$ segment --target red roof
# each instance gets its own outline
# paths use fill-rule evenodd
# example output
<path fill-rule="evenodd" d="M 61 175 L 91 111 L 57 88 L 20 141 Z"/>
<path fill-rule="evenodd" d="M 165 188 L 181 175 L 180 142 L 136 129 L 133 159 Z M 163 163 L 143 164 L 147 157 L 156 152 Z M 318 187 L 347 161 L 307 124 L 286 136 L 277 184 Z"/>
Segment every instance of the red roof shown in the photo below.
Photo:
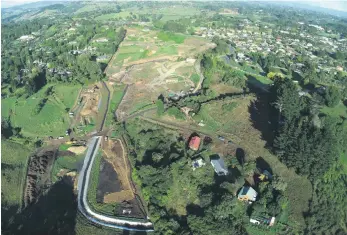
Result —
<path fill-rule="evenodd" d="M 195 136 L 193 137 L 192 137 L 189 143 L 189 145 L 190 149 L 195 150 L 195 151 L 199 149 L 201 139 L 199 138 L 201 137 Z"/>

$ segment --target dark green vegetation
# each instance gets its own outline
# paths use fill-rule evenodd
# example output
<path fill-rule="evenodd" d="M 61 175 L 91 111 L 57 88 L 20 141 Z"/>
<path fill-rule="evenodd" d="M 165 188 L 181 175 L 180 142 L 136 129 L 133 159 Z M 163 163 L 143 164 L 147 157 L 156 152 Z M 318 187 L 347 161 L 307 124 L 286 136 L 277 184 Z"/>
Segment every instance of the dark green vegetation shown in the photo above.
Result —
<path fill-rule="evenodd" d="M 215 153 L 210 148 L 210 144 L 203 144 L 200 155 L 207 165 L 193 171 L 191 166 L 192 160 L 196 158 L 196 154 L 187 148 L 185 139 L 176 132 L 164 129 L 160 127 L 144 123 L 140 124 L 136 122 L 128 122 L 122 132 L 126 134 L 131 153 L 130 159 L 133 166 L 133 178 L 137 184 L 141 186 L 143 195 L 148 205 L 149 212 L 155 225 L 155 229 L 158 234 L 168 232 L 174 234 L 190 233 L 203 234 L 210 234 L 210 230 L 223 234 L 246 234 L 246 228 L 249 222 L 249 217 L 264 216 L 264 217 L 277 216 L 281 218 L 279 225 L 269 231 L 280 232 L 288 227 L 280 222 L 287 223 L 288 211 L 288 199 L 284 193 L 287 189 L 287 183 L 277 176 L 271 181 L 260 182 L 257 188 L 261 200 L 250 206 L 238 200 L 236 195 L 245 182 L 245 178 L 260 174 L 255 161 L 250 161 L 239 163 L 235 157 L 231 156 L 224 157 L 231 175 L 224 177 L 216 176 L 209 160 Z M 293 227 L 288 228 L 294 231 L 299 228 Z"/>
<path fill-rule="evenodd" d="M 345 120 L 334 117 L 326 116 L 320 116 L 313 104 L 315 101 L 303 96 L 301 98 L 296 92 L 296 87 L 289 79 L 277 79 L 273 88 L 273 101 L 277 114 L 278 120 L 276 123 L 278 132 L 274 144 L 274 150 L 283 162 L 290 167 L 294 167 L 299 174 L 308 175 L 313 185 L 314 189 L 312 201 L 306 217 L 307 223 L 306 232 L 311 233 L 319 231 L 323 233 L 338 234 L 344 234 L 345 230 L 347 218 L 345 212 L 347 208 L 346 205 L 345 193 L 340 190 L 345 187 L 347 180 L 347 176 L 343 160 L 347 151 L 347 124 Z M 336 89 L 327 89 L 327 94 L 336 92 Z M 330 98 L 334 95 L 326 95 Z"/>

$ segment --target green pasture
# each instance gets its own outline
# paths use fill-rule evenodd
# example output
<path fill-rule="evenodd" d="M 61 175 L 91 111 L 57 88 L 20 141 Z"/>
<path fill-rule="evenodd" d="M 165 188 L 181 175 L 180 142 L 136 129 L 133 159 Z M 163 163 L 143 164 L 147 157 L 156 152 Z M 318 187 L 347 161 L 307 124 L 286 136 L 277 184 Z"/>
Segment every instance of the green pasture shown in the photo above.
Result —
<path fill-rule="evenodd" d="M 44 93 L 49 86 L 47 85 L 40 90 L 40 91 L 26 99 L 22 98 L 16 98 L 14 97 L 3 99 L 1 108 L 3 117 L 10 117 L 13 126 L 20 127 L 23 135 L 32 137 L 39 136 L 57 136 L 64 135 L 66 130 L 69 125 L 68 112 L 73 105 L 77 97 L 80 87 L 75 85 L 68 86 L 64 85 L 54 85 L 53 94 L 46 97 Z M 45 97 L 48 99 L 40 112 L 36 115 L 35 110 L 40 102 Z"/>
<path fill-rule="evenodd" d="M 25 146 L 24 145 L 7 140 L 1 140 L 1 169 L 2 173 L 1 182 L 1 188 L 2 196 L 1 194 L 2 203 L 2 207 L 6 208 L 12 206 L 20 209 L 22 202 L 22 194 L 23 192 L 26 174 L 27 162 L 29 156 L 32 150 Z"/>

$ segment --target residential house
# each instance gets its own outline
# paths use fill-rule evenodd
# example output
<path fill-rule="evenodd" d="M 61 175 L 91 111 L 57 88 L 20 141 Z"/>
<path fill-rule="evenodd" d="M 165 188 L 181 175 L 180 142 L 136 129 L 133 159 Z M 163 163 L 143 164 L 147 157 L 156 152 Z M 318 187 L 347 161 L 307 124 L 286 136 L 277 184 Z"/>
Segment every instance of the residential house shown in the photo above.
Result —
<path fill-rule="evenodd" d="M 211 159 L 211 163 L 214 169 L 218 176 L 228 175 L 227 174 L 229 173 L 227 167 L 226 167 L 223 159 L 219 157 L 218 159 Z"/>
<path fill-rule="evenodd" d="M 192 163 L 192 167 L 193 171 L 198 168 L 202 167 L 203 166 L 207 164 L 201 159 L 203 158 L 198 158 L 200 159 L 195 159 Z"/>
<path fill-rule="evenodd" d="M 189 143 L 189 148 L 195 151 L 197 151 L 199 148 L 201 140 L 199 136 L 195 136 L 193 137 L 192 137 Z"/>
<path fill-rule="evenodd" d="M 240 191 L 238 195 L 238 199 L 242 201 L 248 201 L 253 202 L 251 201 L 256 201 L 257 193 L 252 187 L 248 186 L 243 186 Z"/>

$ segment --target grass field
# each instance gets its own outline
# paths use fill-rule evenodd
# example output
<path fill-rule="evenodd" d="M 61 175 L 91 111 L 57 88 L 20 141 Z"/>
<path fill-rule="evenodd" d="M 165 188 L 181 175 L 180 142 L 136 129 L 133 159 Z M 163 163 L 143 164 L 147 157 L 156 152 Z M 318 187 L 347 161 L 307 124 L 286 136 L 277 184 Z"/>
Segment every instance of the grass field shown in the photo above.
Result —
<path fill-rule="evenodd" d="M 169 41 L 174 41 L 176 43 L 183 43 L 186 37 L 184 35 L 172 33 L 170 32 L 159 32 L 157 37 L 161 40 L 166 42 Z"/>
<path fill-rule="evenodd" d="M 102 97 L 101 98 L 101 102 L 100 106 L 98 110 L 98 117 L 96 121 L 96 126 L 97 130 L 100 130 L 102 123 L 103 118 L 104 120 L 104 115 L 108 116 L 107 115 L 107 111 L 109 103 L 108 102 L 108 95 L 109 95 L 108 91 L 104 85 L 102 85 L 101 89 L 101 93 Z"/>
<path fill-rule="evenodd" d="M 2 173 L 1 182 L 1 190 L 2 194 L 1 196 L 2 202 L 2 206 L 16 206 L 20 207 L 22 203 L 22 196 L 26 173 L 27 161 L 31 151 L 28 147 L 8 140 L 1 140 L 1 169 Z"/>
<path fill-rule="evenodd" d="M 54 94 L 49 96 L 47 101 L 41 111 L 36 115 L 34 111 L 41 100 L 45 97 L 44 93 L 49 86 L 43 87 L 40 91 L 26 99 L 20 98 L 18 99 L 13 97 L 2 100 L 2 116 L 6 117 L 10 116 L 11 120 L 13 126 L 22 128 L 23 135 L 31 137 L 54 136 L 64 135 L 65 131 L 69 125 L 68 110 L 73 106 L 79 91 L 80 87 L 78 86 L 54 85 Z"/>
<path fill-rule="evenodd" d="M 120 103 L 122 99 L 124 94 L 124 90 L 125 86 L 123 85 L 121 86 L 114 86 L 113 89 L 111 100 L 110 99 L 110 104 L 108 112 L 106 119 L 106 125 L 110 125 L 115 112 L 117 110 L 118 106 Z"/>
<path fill-rule="evenodd" d="M 347 174 L 347 154 L 345 154 L 341 153 L 339 159 L 339 161 L 342 165 L 345 173 Z"/>
<path fill-rule="evenodd" d="M 58 180 L 58 176 L 57 175 L 61 169 L 65 169 L 68 171 L 77 170 L 79 165 L 83 160 L 85 155 L 83 154 L 75 156 L 66 156 L 58 157 L 55 161 L 52 170 L 51 175 L 51 179 L 54 183 L 55 182 Z"/>
<path fill-rule="evenodd" d="M 96 17 L 95 20 L 99 20 L 101 21 L 106 20 L 110 20 L 118 18 L 127 18 L 125 17 L 130 16 L 130 12 L 126 11 L 121 11 L 123 12 L 117 13 L 106 14 Z"/>
<path fill-rule="evenodd" d="M 200 76 L 198 74 L 194 73 L 190 78 L 194 83 L 196 85 L 197 85 L 200 79 Z"/>
<path fill-rule="evenodd" d="M 333 107 L 329 107 L 325 106 L 321 109 L 321 113 L 322 112 L 328 115 L 335 117 L 347 117 L 347 106 L 345 106 L 341 101 L 337 106 Z"/>
<path fill-rule="evenodd" d="M 141 9 L 140 13 L 145 14 L 159 14 L 164 16 L 160 19 L 162 21 L 175 20 L 199 14 L 200 12 L 197 8 L 181 5 L 172 5 L 174 6 L 159 8 L 149 8 Z"/>

